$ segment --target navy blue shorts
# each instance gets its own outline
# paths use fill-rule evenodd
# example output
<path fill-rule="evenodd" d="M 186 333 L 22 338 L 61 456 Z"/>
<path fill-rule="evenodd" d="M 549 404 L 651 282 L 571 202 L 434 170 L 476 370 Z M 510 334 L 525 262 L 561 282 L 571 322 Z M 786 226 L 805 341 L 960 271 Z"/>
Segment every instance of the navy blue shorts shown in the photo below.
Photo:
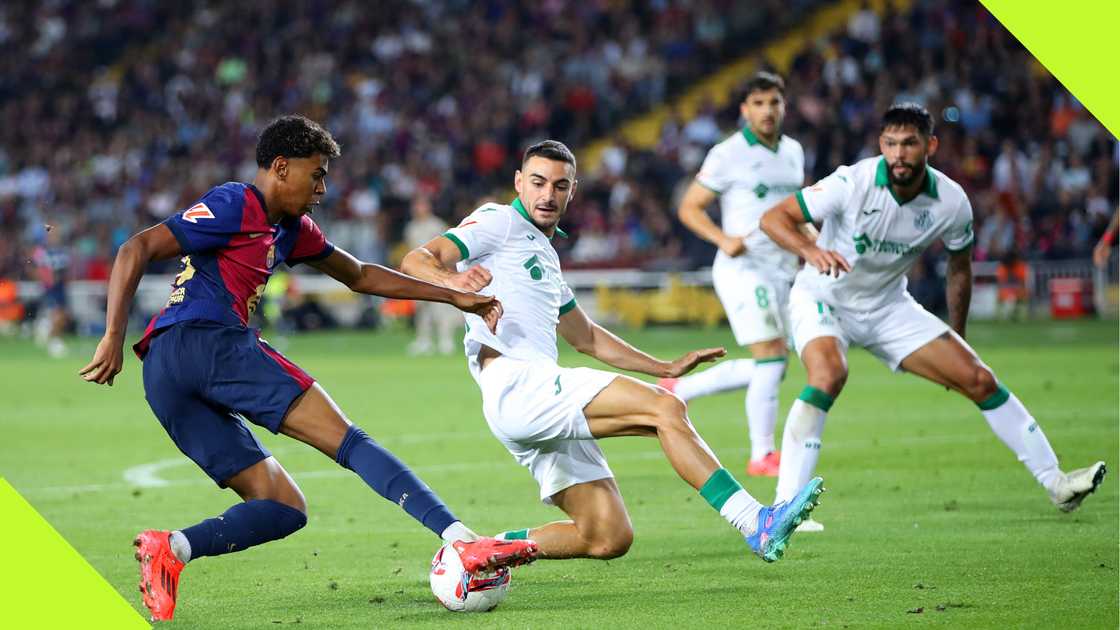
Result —
<path fill-rule="evenodd" d="M 172 325 L 155 336 L 143 361 L 143 378 L 146 397 L 153 411 L 177 447 L 223 488 L 229 478 L 271 455 L 246 424 L 246 419 L 277 434 L 290 405 L 315 382 L 309 375 L 259 338 L 257 331 L 203 320 L 192 320 Z"/>

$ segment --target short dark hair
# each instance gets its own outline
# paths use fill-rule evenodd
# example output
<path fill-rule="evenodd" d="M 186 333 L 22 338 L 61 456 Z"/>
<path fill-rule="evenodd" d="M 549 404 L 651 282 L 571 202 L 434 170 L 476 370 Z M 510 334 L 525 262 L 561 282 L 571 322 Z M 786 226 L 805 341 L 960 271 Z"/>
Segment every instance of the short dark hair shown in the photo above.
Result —
<path fill-rule="evenodd" d="M 330 159 L 338 158 L 341 154 L 340 147 L 331 134 L 319 124 L 301 115 L 284 115 L 271 121 L 260 133 L 256 148 L 256 159 L 258 167 L 267 169 L 277 157 L 296 158 L 306 158 L 319 153 Z"/>
<path fill-rule="evenodd" d="M 919 104 L 911 102 L 894 104 L 884 112 L 880 132 L 886 131 L 890 127 L 898 127 L 913 126 L 922 136 L 929 137 L 933 134 L 934 126 L 933 118 L 926 108 Z"/>
<path fill-rule="evenodd" d="M 773 89 L 777 89 L 784 97 L 785 93 L 785 83 L 781 76 L 771 72 L 765 71 L 760 71 L 747 81 L 743 91 L 741 102 L 746 100 L 753 92 L 767 91 Z"/>
<path fill-rule="evenodd" d="M 554 140 L 544 140 L 528 147 L 524 153 L 522 163 L 523 165 L 530 157 L 539 156 L 548 159 L 557 161 L 561 161 L 572 165 L 574 171 L 576 167 L 576 159 L 572 151 L 564 143 Z"/>

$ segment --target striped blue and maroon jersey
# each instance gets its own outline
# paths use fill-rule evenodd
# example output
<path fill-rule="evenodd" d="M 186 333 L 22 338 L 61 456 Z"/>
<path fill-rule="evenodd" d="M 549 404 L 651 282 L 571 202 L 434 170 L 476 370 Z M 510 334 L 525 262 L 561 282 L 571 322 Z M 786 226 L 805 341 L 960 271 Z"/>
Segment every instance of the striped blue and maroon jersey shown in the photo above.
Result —
<path fill-rule="evenodd" d="M 283 262 L 291 265 L 326 258 L 335 249 L 308 215 L 287 217 L 275 225 L 268 222 L 263 195 L 253 185 L 230 182 L 209 190 L 199 202 L 164 221 L 181 246 L 183 268 L 173 281 L 171 294 L 165 306 L 150 322 L 142 338 L 133 348 L 142 359 L 151 338 L 158 331 L 180 321 L 199 319 L 209 320 L 233 326 L 246 326 L 264 291 L 267 282 L 277 265 Z"/>

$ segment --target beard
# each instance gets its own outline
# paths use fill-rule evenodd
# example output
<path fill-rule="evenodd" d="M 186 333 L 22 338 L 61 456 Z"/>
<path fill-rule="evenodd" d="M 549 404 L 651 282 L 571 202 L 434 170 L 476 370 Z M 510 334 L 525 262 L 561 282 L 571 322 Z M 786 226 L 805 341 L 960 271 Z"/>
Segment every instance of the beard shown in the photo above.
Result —
<path fill-rule="evenodd" d="M 917 164 L 912 164 L 904 162 L 897 162 L 899 163 L 889 164 L 888 172 L 891 183 L 897 186 L 905 187 L 913 184 L 924 174 Z M 905 166 L 909 168 L 909 174 L 900 177 L 895 174 L 895 166 Z"/>

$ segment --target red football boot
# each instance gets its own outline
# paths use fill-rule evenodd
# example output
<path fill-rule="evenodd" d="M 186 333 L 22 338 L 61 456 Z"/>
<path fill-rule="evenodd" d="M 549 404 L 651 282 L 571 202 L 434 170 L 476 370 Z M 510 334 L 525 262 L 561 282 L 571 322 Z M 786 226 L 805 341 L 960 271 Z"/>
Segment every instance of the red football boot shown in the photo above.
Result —
<path fill-rule="evenodd" d="M 513 540 L 501 540 L 490 537 L 484 537 L 474 541 L 457 541 L 452 545 L 459 554 L 464 568 L 467 572 L 472 574 L 484 571 L 493 571 L 502 567 L 511 567 L 534 562 L 540 550 L 534 541 L 525 539 Z"/>
<path fill-rule="evenodd" d="M 747 475 L 751 476 L 778 477 L 779 473 L 780 459 L 780 451 L 769 451 L 762 459 L 748 461 Z"/>
<path fill-rule="evenodd" d="M 176 557 L 169 546 L 170 531 L 146 530 L 137 535 L 132 544 L 136 547 L 135 558 L 140 564 L 140 578 L 139 588 L 142 595 L 143 602 L 150 612 L 152 621 L 170 621 L 174 614 L 179 576 L 185 564 Z"/>

